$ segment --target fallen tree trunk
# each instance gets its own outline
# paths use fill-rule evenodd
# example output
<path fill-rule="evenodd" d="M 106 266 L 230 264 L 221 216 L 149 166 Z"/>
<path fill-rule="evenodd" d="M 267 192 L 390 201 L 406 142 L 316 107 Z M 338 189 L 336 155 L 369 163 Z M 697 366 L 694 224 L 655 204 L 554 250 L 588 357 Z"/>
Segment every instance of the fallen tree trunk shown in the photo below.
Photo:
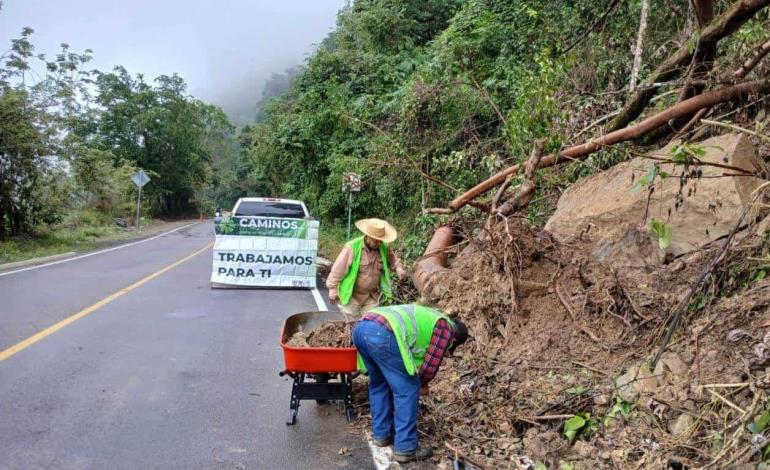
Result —
<path fill-rule="evenodd" d="M 770 40 L 767 41 L 755 48 L 749 56 L 738 69 L 731 73 L 729 77 L 724 77 L 725 81 L 729 80 L 731 75 L 733 80 L 739 80 L 744 78 L 765 56 L 770 50 Z M 685 136 L 712 108 L 708 107 L 700 110 L 668 141 L 672 142 Z"/>
<path fill-rule="evenodd" d="M 606 146 L 612 145 L 625 141 L 636 139 L 674 119 L 694 113 L 701 109 L 741 98 L 751 94 L 770 91 L 770 79 L 764 79 L 713 90 L 681 102 L 632 126 L 612 132 L 583 144 L 571 147 L 563 151 L 558 155 L 551 154 L 541 159 L 537 168 L 548 167 L 560 162 L 582 158 Z M 522 166 L 517 164 L 507 168 L 475 186 L 451 201 L 448 209 L 427 210 L 431 213 L 445 213 L 457 211 L 476 198 L 502 183 L 510 175 L 516 174 Z"/>
<path fill-rule="evenodd" d="M 734 4 L 725 12 L 703 29 L 698 39 L 700 43 L 714 45 L 737 30 L 760 10 L 770 4 L 770 0 L 740 0 Z M 645 83 L 653 83 L 669 81 L 678 77 L 681 73 L 692 60 L 696 47 L 688 41 L 653 71 Z M 618 130 L 626 126 L 640 115 L 657 91 L 659 87 L 641 87 L 611 123 L 607 130 L 612 131 Z"/>
<path fill-rule="evenodd" d="M 448 226 L 442 226 L 437 229 L 428 245 L 422 258 L 416 263 L 412 272 L 412 280 L 415 286 L 422 295 L 427 295 L 431 277 L 437 272 L 447 269 L 447 249 L 454 243 L 454 230 Z"/>

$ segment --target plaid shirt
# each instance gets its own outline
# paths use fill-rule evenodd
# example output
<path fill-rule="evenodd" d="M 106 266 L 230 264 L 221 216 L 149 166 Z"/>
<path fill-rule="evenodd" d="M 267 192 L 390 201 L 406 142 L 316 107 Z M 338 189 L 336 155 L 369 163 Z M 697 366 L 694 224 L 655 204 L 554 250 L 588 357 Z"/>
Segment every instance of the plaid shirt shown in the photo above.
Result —
<path fill-rule="evenodd" d="M 435 324 L 432 336 L 423 362 L 418 373 L 422 384 L 425 385 L 433 379 L 438 371 L 444 357 L 454 338 L 454 330 L 445 319 L 439 319 Z M 393 331 L 386 317 L 376 313 L 371 312 L 363 315 L 362 320 L 373 321 L 378 323 L 390 331 Z"/>

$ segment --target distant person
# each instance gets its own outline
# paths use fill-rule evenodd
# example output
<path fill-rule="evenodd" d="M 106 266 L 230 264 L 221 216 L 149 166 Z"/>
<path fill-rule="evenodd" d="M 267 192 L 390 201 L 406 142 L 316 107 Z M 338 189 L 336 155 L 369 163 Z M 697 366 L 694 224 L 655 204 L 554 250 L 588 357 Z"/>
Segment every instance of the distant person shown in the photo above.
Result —
<path fill-rule="evenodd" d="M 416 304 L 377 307 L 363 316 L 356 324 L 353 331 L 353 341 L 359 353 L 359 369 L 366 369 L 369 376 L 369 397 L 372 420 L 373 444 L 383 447 L 393 444 L 395 461 L 402 463 L 429 458 L 432 454 L 432 448 L 419 446 L 417 427 L 419 396 L 428 394 L 428 384 L 435 376 L 444 358 L 468 339 L 468 328 L 459 320 L 451 319 L 438 310 Z"/>
<path fill-rule="evenodd" d="M 326 284 L 329 290 L 330 303 L 340 305 L 340 310 L 347 315 L 358 316 L 379 305 L 383 296 L 388 299 L 392 298 L 392 288 L 391 269 L 395 270 L 400 279 L 407 275 L 400 262 L 388 245 L 397 239 L 397 230 L 386 221 L 375 218 L 358 220 L 355 225 L 364 235 L 347 242 L 332 266 Z"/>

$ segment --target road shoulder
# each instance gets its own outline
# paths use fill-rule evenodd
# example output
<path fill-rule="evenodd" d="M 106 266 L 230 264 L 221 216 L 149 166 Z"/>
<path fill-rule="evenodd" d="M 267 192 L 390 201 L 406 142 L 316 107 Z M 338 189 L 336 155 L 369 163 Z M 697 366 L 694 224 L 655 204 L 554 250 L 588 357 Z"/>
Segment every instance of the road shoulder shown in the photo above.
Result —
<path fill-rule="evenodd" d="M 66 260 L 67 258 L 80 256 L 104 250 L 134 243 L 195 223 L 198 219 L 187 219 L 189 220 L 167 221 L 159 221 L 144 228 L 138 233 L 124 232 L 125 237 L 117 238 L 110 237 L 94 240 L 94 244 L 90 249 L 75 251 L 68 251 L 61 253 L 55 253 L 45 256 L 26 259 L 0 264 L 0 273 L 6 272 L 12 270 Z"/>

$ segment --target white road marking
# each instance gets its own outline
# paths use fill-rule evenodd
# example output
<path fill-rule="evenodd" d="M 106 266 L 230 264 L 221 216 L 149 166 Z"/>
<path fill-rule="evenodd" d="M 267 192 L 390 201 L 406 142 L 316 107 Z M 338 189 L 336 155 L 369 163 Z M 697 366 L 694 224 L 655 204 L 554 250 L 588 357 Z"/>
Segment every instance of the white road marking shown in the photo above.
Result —
<path fill-rule="evenodd" d="M 391 452 L 388 447 L 379 447 L 374 445 L 370 437 L 367 438 L 368 443 L 376 470 L 385 470 L 401 468 L 399 464 L 391 460 Z"/>
<path fill-rule="evenodd" d="M 113 251 L 129 247 L 148 242 L 199 223 L 200 222 L 195 222 L 171 230 L 149 238 L 144 239 L 134 242 L 102 250 L 97 251 L 74 257 L 38 265 L 28 267 L 16 270 L 4 272 L 0 273 L 0 277 L 37 269 L 52 266 L 89 257 L 104 253 Z"/>
<path fill-rule="evenodd" d="M 397 468 L 401 467 L 391 459 L 391 451 L 386 447 L 379 447 L 374 445 L 370 436 L 367 436 L 367 442 L 371 453 L 375 468 L 378 470 L 387 470 Z M 311 292 L 315 301 L 319 311 L 328 311 L 328 308 L 319 291 L 317 288 L 312 288 Z M 393 466 L 394 463 L 397 466 Z"/>
<path fill-rule="evenodd" d="M 315 287 L 311 289 L 312 294 L 315 301 L 320 312 L 321 311 L 328 311 L 328 308 L 319 291 L 316 287 Z"/>

